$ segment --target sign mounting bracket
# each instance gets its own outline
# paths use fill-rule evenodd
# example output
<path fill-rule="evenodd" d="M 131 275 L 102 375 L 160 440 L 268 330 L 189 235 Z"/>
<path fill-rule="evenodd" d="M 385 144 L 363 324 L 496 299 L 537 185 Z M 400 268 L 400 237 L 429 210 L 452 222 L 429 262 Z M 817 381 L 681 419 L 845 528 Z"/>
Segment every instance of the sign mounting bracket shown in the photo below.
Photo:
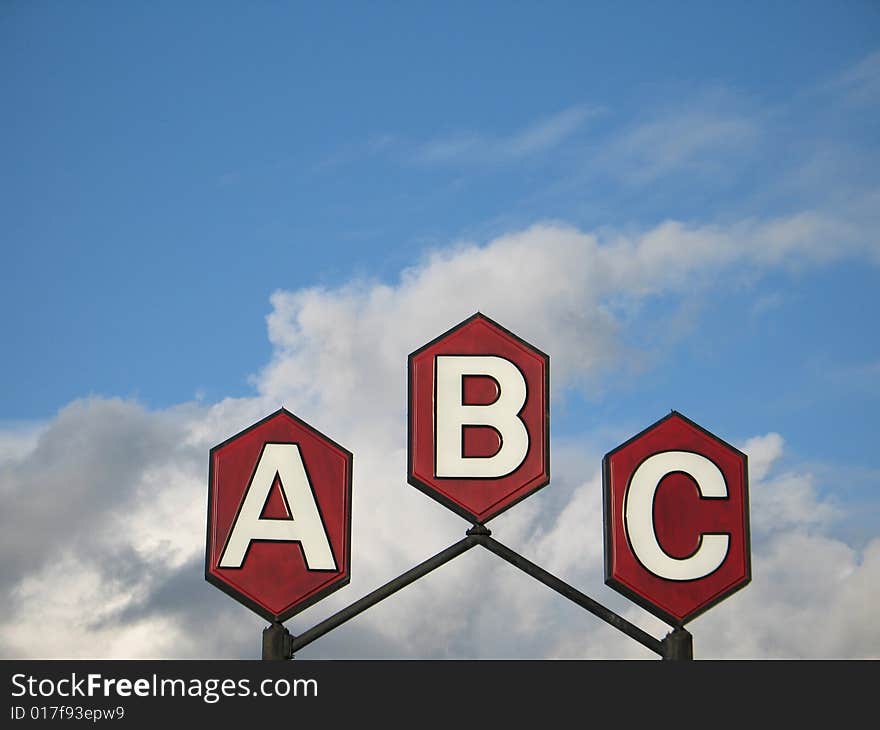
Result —
<path fill-rule="evenodd" d="M 292 659 L 295 653 L 349 620 L 410 584 L 478 545 L 482 546 L 641 644 L 665 660 L 689 660 L 693 658 L 692 637 L 684 628 L 677 628 L 662 640 L 657 639 L 626 619 L 493 538 L 491 531 L 481 523 L 475 523 L 466 533 L 464 538 L 320 622 L 300 635 L 294 637 L 279 623 L 275 622 L 263 631 L 263 659 Z"/>

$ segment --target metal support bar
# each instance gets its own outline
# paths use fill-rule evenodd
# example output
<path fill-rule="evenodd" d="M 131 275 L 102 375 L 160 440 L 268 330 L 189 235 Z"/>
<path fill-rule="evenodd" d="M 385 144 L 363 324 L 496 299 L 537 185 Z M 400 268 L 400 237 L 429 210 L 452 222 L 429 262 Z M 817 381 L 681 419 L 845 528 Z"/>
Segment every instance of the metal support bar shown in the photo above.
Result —
<path fill-rule="evenodd" d="M 611 625 L 659 655 L 666 658 L 665 644 L 601 604 L 497 541 L 489 535 L 475 533 L 474 538 L 483 546 L 500 557 Z"/>
<path fill-rule="evenodd" d="M 262 660 L 286 660 L 292 658 L 292 652 L 291 645 L 292 637 L 288 630 L 279 622 L 274 622 L 265 628 L 262 633 Z"/>
<path fill-rule="evenodd" d="M 293 637 L 290 649 L 294 653 L 355 616 L 463 553 L 478 544 L 479 536 L 469 535 L 458 542 L 373 591 L 357 601 L 339 611 L 300 635 Z"/>
<path fill-rule="evenodd" d="M 663 650 L 663 660 L 680 661 L 684 661 L 693 660 L 693 637 L 688 631 L 681 627 L 677 627 L 662 640 Z"/>

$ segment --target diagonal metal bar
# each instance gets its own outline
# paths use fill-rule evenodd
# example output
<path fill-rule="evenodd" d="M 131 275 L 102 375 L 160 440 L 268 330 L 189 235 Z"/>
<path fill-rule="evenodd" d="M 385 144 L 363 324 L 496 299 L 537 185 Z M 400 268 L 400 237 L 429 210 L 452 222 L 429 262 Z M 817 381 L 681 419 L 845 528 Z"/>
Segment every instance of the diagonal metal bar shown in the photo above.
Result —
<path fill-rule="evenodd" d="M 479 540 L 478 536 L 468 535 L 463 539 L 397 577 L 329 617 L 303 633 L 293 637 L 290 652 L 293 654 L 340 625 L 396 592 L 448 562 L 478 544 Z"/>
<path fill-rule="evenodd" d="M 546 585 L 640 643 L 662 657 L 666 654 L 664 643 L 596 601 L 499 542 L 489 535 L 477 534 L 474 538 L 486 548 L 508 562 Z"/>

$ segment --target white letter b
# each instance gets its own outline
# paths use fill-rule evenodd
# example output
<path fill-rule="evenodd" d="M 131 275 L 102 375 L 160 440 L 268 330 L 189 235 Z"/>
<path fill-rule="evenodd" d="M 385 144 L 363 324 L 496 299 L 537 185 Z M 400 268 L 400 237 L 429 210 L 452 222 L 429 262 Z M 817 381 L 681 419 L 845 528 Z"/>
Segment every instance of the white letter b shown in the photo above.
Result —
<path fill-rule="evenodd" d="M 511 473 L 523 463 L 529 450 L 529 434 L 519 414 L 527 399 L 527 385 L 525 377 L 516 365 L 507 359 L 496 356 L 437 355 L 436 360 L 435 427 L 436 449 L 436 476 L 450 478 L 498 478 Z M 500 448 L 493 456 L 467 457 L 463 455 L 463 428 L 465 426 L 489 426 L 497 431 L 501 440 Z M 485 405 L 465 405 L 463 389 L 464 376 L 488 376 L 496 381 L 499 391 L 497 399 L 492 403 Z"/>

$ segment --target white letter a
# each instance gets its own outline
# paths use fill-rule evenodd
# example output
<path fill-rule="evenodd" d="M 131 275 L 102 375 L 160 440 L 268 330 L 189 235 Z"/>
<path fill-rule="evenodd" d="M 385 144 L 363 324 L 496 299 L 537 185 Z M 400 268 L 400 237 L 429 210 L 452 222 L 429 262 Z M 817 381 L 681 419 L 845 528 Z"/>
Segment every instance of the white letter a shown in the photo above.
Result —
<path fill-rule="evenodd" d="M 313 495 L 298 444 L 270 443 L 266 444 L 252 479 L 245 493 L 239 513 L 233 526 L 219 564 L 219 568 L 241 568 L 252 541 L 300 542 L 307 570 L 336 570 L 337 566 Z M 293 519 L 262 519 L 261 514 L 276 476 Z"/>

